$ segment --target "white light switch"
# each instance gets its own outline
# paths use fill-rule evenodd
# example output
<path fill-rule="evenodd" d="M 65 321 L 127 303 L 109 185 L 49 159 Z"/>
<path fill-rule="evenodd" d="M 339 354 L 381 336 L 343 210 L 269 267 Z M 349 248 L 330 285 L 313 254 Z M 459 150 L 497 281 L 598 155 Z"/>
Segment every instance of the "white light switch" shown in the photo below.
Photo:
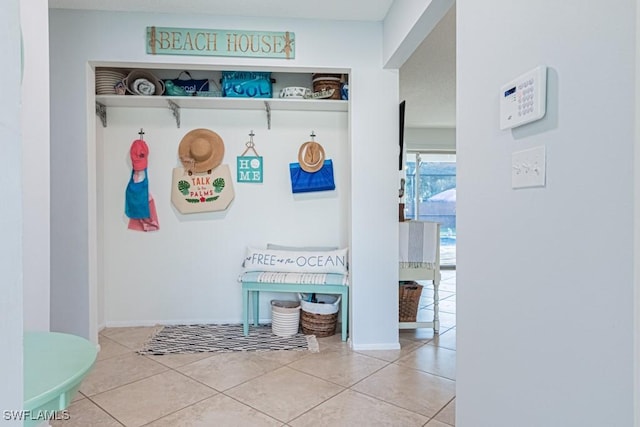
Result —
<path fill-rule="evenodd" d="M 535 148 L 514 152 L 512 154 L 512 188 L 541 187 L 545 187 L 546 161 L 545 146 L 540 146 Z"/>

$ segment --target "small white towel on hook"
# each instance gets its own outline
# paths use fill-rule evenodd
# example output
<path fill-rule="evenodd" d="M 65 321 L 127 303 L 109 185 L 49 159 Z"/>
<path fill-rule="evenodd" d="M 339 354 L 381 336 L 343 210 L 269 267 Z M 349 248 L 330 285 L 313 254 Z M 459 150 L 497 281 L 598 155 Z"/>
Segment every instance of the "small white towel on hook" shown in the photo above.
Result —
<path fill-rule="evenodd" d="M 405 268 L 435 268 L 436 256 L 436 252 L 439 237 L 437 234 L 438 224 L 434 222 L 418 221 L 399 222 L 399 257 L 400 267 Z"/>

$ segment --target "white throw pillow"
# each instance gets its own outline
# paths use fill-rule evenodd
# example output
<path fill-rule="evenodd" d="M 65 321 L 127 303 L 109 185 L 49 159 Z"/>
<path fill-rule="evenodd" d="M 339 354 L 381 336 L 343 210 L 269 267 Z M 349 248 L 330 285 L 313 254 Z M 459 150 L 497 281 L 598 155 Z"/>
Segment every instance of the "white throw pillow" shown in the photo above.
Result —
<path fill-rule="evenodd" d="M 347 274 L 347 265 L 348 261 L 346 248 L 327 251 L 291 251 L 268 249 L 261 249 L 248 247 L 243 265 L 246 271 L 264 271 L 287 272 L 316 273 L 328 273 Z"/>

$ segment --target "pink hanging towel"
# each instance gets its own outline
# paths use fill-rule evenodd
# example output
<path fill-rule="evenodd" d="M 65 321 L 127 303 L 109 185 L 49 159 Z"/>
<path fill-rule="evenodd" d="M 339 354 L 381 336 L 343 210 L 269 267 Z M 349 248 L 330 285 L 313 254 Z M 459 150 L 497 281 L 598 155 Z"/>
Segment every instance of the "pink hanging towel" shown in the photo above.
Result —
<path fill-rule="evenodd" d="M 159 230 L 159 225 L 157 213 L 154 200 L 151 194 L 149 192 L 149 204 L 150 218 L 138 219 L 129 219 L 128 229 L 138 231 L 155 231 Z"/>

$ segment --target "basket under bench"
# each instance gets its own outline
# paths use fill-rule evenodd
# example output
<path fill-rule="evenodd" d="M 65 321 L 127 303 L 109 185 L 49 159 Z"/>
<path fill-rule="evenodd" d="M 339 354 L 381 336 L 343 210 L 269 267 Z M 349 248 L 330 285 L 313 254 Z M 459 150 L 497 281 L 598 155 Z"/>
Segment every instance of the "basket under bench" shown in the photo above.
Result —
<path fill-rule="evenodd" d="M 343 342 L 347 340 L 349 285 L 327 284 L 287 283 L 273 283 L 253 281 L 244 281 L 247 279 L 241 276 L 243 305 L 243 334 L 248 336 L 249 326 L 250 298 L 253 305 L 253 317 L 254 325 L 258 327 L 259 321 L 259 297 L 261 291 L 266 292 L 308 293 L 317 293 L 335 295 L 341 295 L 341 300 L 340 304 L 341 338 Z"/>

